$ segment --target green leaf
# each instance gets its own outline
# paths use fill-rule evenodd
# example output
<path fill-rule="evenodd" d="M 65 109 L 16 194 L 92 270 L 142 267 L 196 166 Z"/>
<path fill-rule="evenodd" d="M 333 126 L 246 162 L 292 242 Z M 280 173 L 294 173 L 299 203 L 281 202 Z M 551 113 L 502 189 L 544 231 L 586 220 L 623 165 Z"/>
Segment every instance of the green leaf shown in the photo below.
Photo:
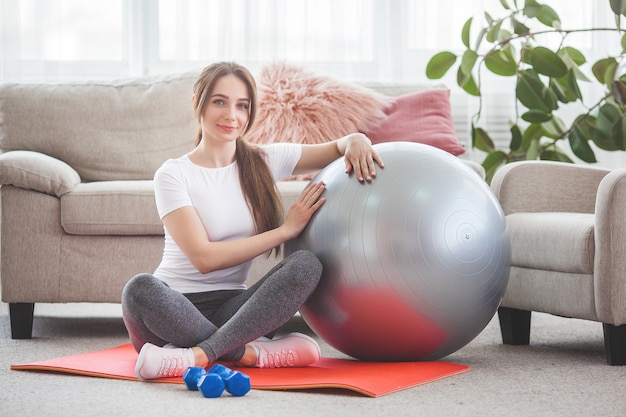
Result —
<path fill-rule="evenodd" d="M 526 0 L 525 5 L 523 12 L 524 15 L 530 18 L 535 18 L 542 23 L 547 26 L 556 28 L 560 28 L 560 19 L 557 13 L 549 6 L 541 4 L 534 0 Z"/>
<path fill-rule="evenodd" d="M 457 57 L 454 53 L 448 51 L 444 51 L 438 53 L 431 58 L 427 65 L 426 74 L 429 79 L 439 79 L 443 77 L 456 61 Z"/>
<path fill-rule="evenodd" d="M 457 84 L 465 91 L 469 94 L 473 96 L 480 96 L 480 92 L 473 76 L 474 75 L 464 73 L 460 65 L 457 74 Z"/>
<path fill-rule="evenodd" d="M 567 76 L 559 78 L 554 78 L 550 79 L 550 88 L 556 95 L 558 100 L 564 103 L 574 102 L 580 99 L 582 100 L 582 95 L 579 88 L 574 70 L 570 69 L 568 72 Z"/>
<path fill-rule="evenodd" d="M 574 161 L 566 154 L 556 146 L 554 146 L 544 150 L 540 155 L 540 159 L 543 160 L 555 161 L 569 163 L 574 163 Z"/>
<path fill-rule="evenodd" d="M 615 101 L 619 104 L 623 106 L 626 104 L 626 83 L 620 80 L 616 80 L 612 82 L 611 87 L 612 95 Z"/>
<path fill-rule="evenodd" d="M 507 161 L 507 155 L 502 151 L 493 151 L 483 160 L 482 165 L 485 170 L 487 183 L 490 183 L 495 173 L 500 166 L 504 165 Z"/>
<path fill-rule="evenodd" d="M 564 56 L 560 54 L 565 54 L 570 57 L 577 66 L 580 66 L 586 63 L 586 59 L 583 53 L 581 52 L 577 49 L 570 46 L 567 46 L 559 50 L 559 56 L 563 57 Z"/>
<path fill-rule="evenodd" d="M 514 124 L 515 125 L 512 125 L 510 129 L 511 135 L 511 141 L 509 146 L 511 151 L 516 151 L 521 147 L 522 143 L 522 134 L 520 129 L 518 125 Z"/>
<path fill-rule="evenodd" d="M 597 80 L 601 83 L 605 85 L 610 88 L 611 84 L 615 77 L 616 71 L 618 67 L 618 63 L 615 58 L 609 57 L 610 58 L 599 59 L 592 67 L 592 71 Z"/>
<path fill-rule="evenodd" d="M 484 14 L 485 19 L 488 25 L 491 26 L 493 24 L 494 20 L 489 13 L 485 11 Z"/>
<path fill-rule="evenodd" d="M 620 15 L 625 13 L 626 11 L 626 0 L 610 0 L 610 5 L 611 9 L 615 14 Z"/>
<path fill-rule="evenodd" d="M 472 124 L 472 147 L 488 153 L 494 152 L 495 148 L 494 144 L 488 133 L 483 129 L 479 127 L 474 127 Z"/>
<path fill-rule="evenodd" d="M 522 46 L 522 48 L 520 56 L 521 58 L 521 62 L 522 62 L 529 65 L 531 64 L 531 58 L 532 52 L 534 48 L 527 42 L 525 42 Z"/>
<path fill-rule="evenodd" d="M 585 139 L 589 140 L 592 136 L 592 129 L 596 124 L 596 117 L 592 115 L 586 114 L 581 114 L 576 118 L 572 124 L 572 128 L 577 129 L 583 135 Z"/>
<path fill-rule="evenodd" d="M 593 163 L 597 162 L 595 155 L 587 140 L 581 133 L 579 129 L 575 128 L 570 133 L 568 137 L 569 143 L 572 150 L 575 155 L 580 159 L 584 161 L 589 163 Z"/>
<path fill-rule="evenodd" d="M 624 136 L 626 135 L 626 125 L 625 121 L 622 116 L 619 120 L 617 120 L 613 127 L 612 134 L 612 140 L 616 148 L 621 151 L 625 150 Z"/>
<path fill-rule="evenodd" d="M 537 19 L 542 23 L 547 26 L 555 28 L 560 29 L 561 25 L 560 18 L 554 9 L 546 5 L 542 5 L 539 13 Z"/>
<path fill-rule="evenodd" d="M 583 97 L 578 84 L 578 77 L 575 70 L 571 69 L 568 73 L 567 80 L 567 84 L 576 99 L 581 100 L 582 102 Z"/>
<path fill-rule="evenodd" d="M 506 44 L 506 46 L 514 46 L 509 42 L 513 36 L 511 32 L 506 29 L 502 29 L 498 32 L 497 41 L 500 43 Z"/>
<path fill-rule="evenodd" d="M 538 139 L 534 139 L 529 142 L 528 147 L 526 153 L 526 159 L 531 160 L 535 160 L 539 158 L 540 152 L 540 140 Z"/>
<path fill-rule="evenodd" d="M 468 48 L 464 53 L 462 57 L 460 67 L 464 74 L 471 75 L 473 69 L 476 62 L 478 58 L 478 54 L 474 51 Z"/>
<path fill-rule="evenodd" d="M 519 101 L 530 110 L 540 110 L 546 113 L 550 113 L 558 108 L 556 97 L 552 91 L 544 85 L 536 72 L 532 70 L 525 70 L 521 72 L 516 85 L 516 96 Z"/>
<path fill-rule="evenodd" d="M 482 28 L 479 33 L 477 37 L 476 37 L 474 50 L 479 50 L 481 46 L 481 44 L 485 36 L 487 31 L 486 28 Z"/>
<path fill-rule="evenodd" d="M 491 43 L 493 43 L 498 39 L 501 28 L 503 22 L 504 21 L 500 20 L 495 25 L 491 26 L 486 35 L 486 40 Z"/>
<path fill-rule="evenodd" d="M 500 0 L 500 3 L 504 9 L 509 10 L 510 10 L 510 6 L 509 6 L 507 1 L 505 0 Z"/>
<path fill-rule="evenodd" d="M 514 33 L 518 35 L 524 35 L 530 32 L 530 28 L 524 24 L 522 23 L 513 16 L 509 19 L 511 19 L 511 25 L 513 28 Z"/>
<path fill-rule="evenodd" d="M 621 40 L 622 54 L 626 53 L 626 33 L 622 36 Z"/>
<path fill-rule="evenodd" d="M 486 56 L 484 60 L 486 67 L 492 72 L 498 75 L 505 76 L 512 76 L 516 74 L 517 70 L 517 65 L 511 54 L 507 53 L 502 50 L 498 50 L 491 53 Z"/>
<path fill-rule="evenodd" d="M 551 79 L 549 85 L 552 91 L 556 94 L 557 100 L 563 103 L 567 103 L 573 101 L 571 95 L 568 94 L 567 87 L 564 83 L 563 78 L 557 79 Z"/>
<path fill-rule="evenodd" d="M 601 149 L 609 151 L 619 150 L 622 144 L 623 140 L 615 140 L 614 135 L 616 124 L 620 123 L 622 116 L 619 108 L 615 105 L 607 102 L 603 105 L 600 108 L 594 124 L 589 126 L 590 137 L 595 144 Z"/>
<path fill-rule="evenodd" d="M 546 113 L 540 110 L 530 110 L 526 112 L 520 117 L 525 121 L 532 123 L 541 123 L 546 122 L 552 119 L 552 113 Z"/>
<path fill-rule="evenodd" d="M 541 123 L 541 125 L 545 135 L 546 136 L 552 139 L 557 139 L 563 136 L 567 129 L 567 128 L 561 118 L 554 116 L 550 120 Z"/>
<path fill-rule="evenodd" d="M 557 78 L 565 76 L 567 73 L 567 67 L 561 58 L 554 52 L 546 47 L 538 46 L 533 49 L 530 59 L 531 60 L 531 64 L 538 73 L 551 77 Z"/>
<path fill-rule="evenodd" d="M 526 0 L 525 5 L 523 12 L 524 15 L 530 18 L 535 18 L 542 23 L 547 26 L 556 28 L 560 28 L 560 19 L 557 13 L 549 6 L 541 4 L 534 0 Z"/>
<path fill-rule="evenodd" d="M 470 31 L 472 22 L 474 17 L 470 17 L 465 23 L 462 29 L 461 35 L 462 41 L 466 48 L 470 48 L 469 44 L 470 38 Z"/>
<path fill-rule="evenodd" d="M 587 82 L 591 81 L 578 67 L 586 63 L 586 59 L 582 53 L 574 48 L 569 47 L 565 47 L 558 51 L 558 54 L 561 58 L 569 70 L 573 70 L 576 79 Z"/>
<path fill-rule="evenodd" d="M 522 138 L 522 145 L 519 149 L 526 153 L 526 159 L 536 159 L 537 155 L 537 150 L 539 141 L 543 137 L 544 131 L 541 124 L 530 124 L 523 133 Z M 529 152 L 531 155 L 529 158 Z"/>
<path fill-rule="evenodd" d="M 538 4 L 536 0 L 526 0 L 525 5 L 523 9 L 523 14 L 528 17 L 531 18 L 535 18 L 540 11 L 541 7 L 542 6 Z"/>

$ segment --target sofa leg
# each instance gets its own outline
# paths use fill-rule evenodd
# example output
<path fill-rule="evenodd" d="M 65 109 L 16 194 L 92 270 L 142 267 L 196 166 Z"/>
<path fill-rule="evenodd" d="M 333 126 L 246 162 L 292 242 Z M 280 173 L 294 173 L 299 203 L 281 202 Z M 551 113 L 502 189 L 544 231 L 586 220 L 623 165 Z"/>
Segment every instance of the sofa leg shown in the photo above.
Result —
<path fill-rule="evenodd" d="M 498 310 L 498 314 L 500 325 L 503 344 L 512 345 L 528 345 L 530 340 L 530 332 L 531 312 L 527 311 L 504 307 L 500 307 Z"/>
<path fill-rule="evenodd" d="M 34 311 L 34 303 L 10 303 L 9 306 L 11 329 L 12 339 L 32 339 L 32 334 Z"/>
<path fill-rule="evenodd" d="M 605 349 L 607 361 L 609 365 L 626 365 L 626 325 L 615 326 L 609 324 L 603 323 L 604 339 Z"/>

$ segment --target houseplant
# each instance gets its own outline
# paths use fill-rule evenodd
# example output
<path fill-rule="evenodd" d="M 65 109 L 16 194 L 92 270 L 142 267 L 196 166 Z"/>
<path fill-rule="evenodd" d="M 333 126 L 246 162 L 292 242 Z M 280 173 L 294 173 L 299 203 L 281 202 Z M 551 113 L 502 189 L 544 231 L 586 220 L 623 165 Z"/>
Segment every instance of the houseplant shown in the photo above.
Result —
<path fill-rule="evenodd" d="M 429 79 L 441 79 L 451 68 L 456 67 L 457 83 L 467 93 L 479 99 L 479 107 L 471 122 L 472 147 L 488 153 L 482 163 L 489 181 L 499 166 L 517 160 L 538 159 L 573 162 L 561 145 L 567 140 L 574 155 L 583 161 L 592 163 L 597 161 L 590 142 L 594 143 L 598 148 L 609 151 L 626 150 L 626 128 L 625 113 L 626 91 L 626 71 L 623 65 L 626 47 L 626 31 L 621 27 L 626 13 L 626 0 L 608 0 L 615 19 L 615 26 L 567 29 L 554 8 L 534 0 L 507 0 L 500 0 L 502 17 L 495 17 L 485 11 L 485 22 L 476 36 L 471 40 L 473 18 L 469 18 L 462 27 L 461 35 L 465 50 L 458 54 L 448 51 L 438 52 L 427 63 L 426 74 Z M 482 82 L 485 71 L 498 76 L 516 78 L 514 95 L 516 113 L 510 123 L 510 142 L 508 150 L 496 149 L 490 135 L 480 124 L 482 105 Z M 589 63 L 580 50 L 567 43 L 572 33 L 611 31 L 619 34 L 620 44 L 615 46 L 617 53 Z M 604 92 L 596 102 L 586 104 L 581 93 L 580 82 L 594 83 Z M 574 103 L 582 104 L 585 110 L 567 124 L 556 111 Z M 558 34 L 561 40 L 557 48 L 549 48 L 541 41 L 549 34 Z M 540 28 L 531 31 L 530 26 Z"/>

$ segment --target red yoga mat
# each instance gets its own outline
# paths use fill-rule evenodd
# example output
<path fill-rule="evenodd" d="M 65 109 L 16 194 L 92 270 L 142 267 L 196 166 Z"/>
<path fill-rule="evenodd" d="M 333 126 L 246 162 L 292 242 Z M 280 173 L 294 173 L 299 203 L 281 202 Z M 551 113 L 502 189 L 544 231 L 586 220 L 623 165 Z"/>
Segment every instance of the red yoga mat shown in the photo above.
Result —
<path fill-rule="evenodd" d="M 346 359 L 322 358 L 313 365 L 301 368 L 277 368 L 271 369 L 249 368 L 237 369 L 250 376 L 252 389 L 280 390 L 326 388 L 338 388 L 351 390 L 370 397 L 378 397 L 468 371 L 470 366 L 441 361 L 431 362 L 368 362 Z M 127 380 L 139 380 L 135 377 L 134 370 L 137 354 L 129 343 L 114 348 L 31 363 L 12 365 L 12 370 L 50 371 L 73 374 Z M 183 384 L 181 378 L 166 378 L 150 381 L 154 382 Z"/>

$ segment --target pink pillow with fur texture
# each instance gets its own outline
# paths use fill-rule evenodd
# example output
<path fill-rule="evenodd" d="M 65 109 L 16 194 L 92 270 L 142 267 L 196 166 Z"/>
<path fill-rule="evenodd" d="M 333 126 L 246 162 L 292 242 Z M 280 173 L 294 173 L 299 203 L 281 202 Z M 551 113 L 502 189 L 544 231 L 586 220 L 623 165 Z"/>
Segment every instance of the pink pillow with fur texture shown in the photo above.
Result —
<path fill-rule="evenodd" d="M 354 132 L 361 132 L 385 116 L 383 109 L 391 104 L 392 100 L 386 96 L 355 84 L 345 83 L 323 76 L 316 75 L 306 71 L 302 68 L 285 64 L 272 64 L 262 68 L 257 79 L 259 101 L 256 121 L 246 136 L 246 140 L 252 143 L 263 144 L 279 142 L 305 143 L 307 144 L 327 142 Z"/>
<path fill-rule="evenodd" d="M 454 130 L 449 99 L 450 90 L 442 88 L 438 88 L 415 92 L 398 97 L 392 105 L 384 110 L 387 115 L 382 121 L 373 124 L 363 132 L 371 139 L 374 144 L 395 141 L 406 141 L 427 144 L 444 150 L 456 156 L 463 154 L 466 150 L 458 141 Z"/>

